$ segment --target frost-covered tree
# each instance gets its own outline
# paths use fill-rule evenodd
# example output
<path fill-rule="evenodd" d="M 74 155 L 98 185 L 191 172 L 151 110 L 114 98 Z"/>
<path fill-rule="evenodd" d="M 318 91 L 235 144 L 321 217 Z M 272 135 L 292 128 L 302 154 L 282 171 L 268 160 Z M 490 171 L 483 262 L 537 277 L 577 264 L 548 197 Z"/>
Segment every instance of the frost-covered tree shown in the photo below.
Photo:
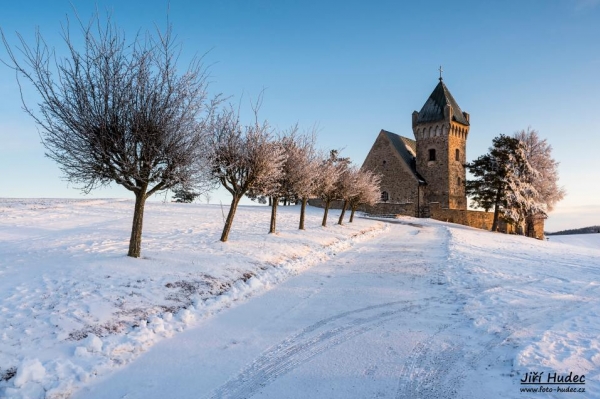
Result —
<path fill-rule="evenodd" d="M 211 150 L 208 158 L 212 178 L 219 183 L 232 194 L 232 201 L 220 241 L 227 242 L 239 201 L 246 193 L 259 192 L 266 187 L 271 187 L 277 184 L 280 177 L 285 157 L 281 146 L 273 140 L 272 130 L 267 122 L 260 123 L 256 120 L 252 125 L 242 126 L 238 115 L 233 110 L 226 110 L 214 118 L 212 125 L 211 141 Z"/>
<path fill-rule="evenodd" d="M 510 160 L 507 166 L 508 173 L 506 179 L 505 201 L 503 205 L 503 214 L 504 218 L 519 227 L 521 231 L 528 216 L 535 215 L 545 215 L 544 207 L 540 200 L 540 196 L 536 188 L 532 183 L 539 178 L 539 173 L 531 166 L 526 157 L 524 144 L 520 141 L 515 153 L 510 153 Z"/>
<path fill-rule="evenodd" d="M 351 211 L 349 222 L 352 223 L 354 218 L 355 212 L 357 210 L 358 206 L 362 204 L 371 206 L 376 204 L 380 199 L 380 186 L 381 176 L 367 170 L 358 170 L 355 182 L 356 186 L 355 195 L 350 198 L 349 203 Z"/>
<path fill-rule="evenodd" d="M 68 181 L 81 187 L 83 192 L 88 193 L 97 187 L 116 183 L 135 194 L 135 206 L 128 255 L 132 257 L 140 257 L 144 207 L 146 199 L 157 192 L 178 186 L 193 187 L 203 182 L 205 177 L 201 162 L 208 116 L 214 108 L 216 101 L 207 101 L 207 75 L 199 59 L 194 59 L 184 71 L 178 70 L 177 63 L 180 51 L 174 40 L 170 26 L 163 32 L 140 34 L 127 41 L 124 33 L 107 18 L 104 24 L 96 14 L 87 25 L 79 20 L 80 36 L 73 35 L 69 23 L 65 25 L 62 35 L 66 49 L 65 55 L 57 54 L 38 31 L 33 45 L 29 45 L 19 34 L 19 44 L 14 51 L 2 32 L 2 39 L 9 56 L 8 65 L 33 86 L 39 97 L 35 108 L 23 100 L 24 109 L 40 127 L 40 133 L 47 155 L 57 163 Z"/>
<path fill-rule="evenodd" d="M 338 181 L 340 177 L 349 166 L 350 162 L 349 158 L 342 158 L 338 156 L 339 152 L 336 150 L 331 150 L 328 158 L 322 161 L 320 170 L 319 179 L 317 187 L 317 193 L 324 203 L 324 210 L 322 226 L 326 228 L 329 208 L 332 201 L 339 199 L 339 192 Z"/>
<path fill-rule="evenodd" d="M 288 178 L 291 189 L 296 199 L 300 201 L 300 212 L 299 229 L 304 230 L 306 206 L 310 197 L 316 195 L 317 186 L 320 180 L 321 166 L 321 161 L 315 147 L 316 135 L 313 129 L 312 133 L 307 134 L 297 137 L 296 144 L 293 151 L 289 152 L 288 156 L 287 169 Z"/>
<path fill-rule="evenodd" d="M 357 182 L 359 170 L 356 166 L 350 166 L 342 170 L 338 178 L 337 185 L 337 195 L 339 199 L 343 201 L 341 212 L 337 224 L 342 225 L 346 210 L 352 198 L 358 196 L 358 187 Z"/>
<path fill-rule="evenodd" d="M 493 139 L 493 144 L 488 154 L 481 156 L 474 161 L 466 165 L 470 172 L 475 178 L 466 182 L 466 192 L 471 198 L 473 206 L 480 207 L 487 211 L 494 207 L 494 215 L 492 227 L 492 231 L 497 231 L 500 212 L 504 213 L 507 217 L 511 217 L 512 208 L 518 205 L 524 198 L 525 186 L 520 184 L 519 177 L 524 173 L 526 168 L 523 147 L 519 140 L 505 135 L 501 135 Z"/>
<path fill-rule="evenodd" d="M 536 172 L 536 174 L 530 183 L 534 186 L 539 196 L 539 200 L 544 206 L 544 212 L 550 212 L 553 210 L 556 203 L 563 199 L 566 193 L 565 189 L 558 185 L 559 176 L 558 171 L 559 163 L 552 158 L 552 148 L 546 139 L 540 139 L 537 131 L 529 128 L 515 133 L 514 138 L 518 139 L 524 146 L 525 157 L 529 164 Z"/>
<path fill-rule="evenodd" d="M 249 190 L 248 195 L 251 199 L 256 199 L 261 203 L 267 203 L 266 198 L 268 198 L 271 211 L 269 234 L 276 233 L 277 210 L 281 200 L 295 197 L 289 180 L 290 154 L 295 151 L 297 126 L 279 135 L 279 137 L 271 143 L 274 153 L 281 153 L 283 157 L 281 164 L 281 168 L 278 172 L 276 178 L 268 179 L 262 181 Z"/>
<path fill-rule="evenodd" d="M 557 186 L 558 173 L 557 168 L 558 163 L 551 158 L 551 148 L 545 140 L 540 140 L 535 131 L 528 130 L 517 133 L 514 137 L 502 135 L 495 138 L 489 153 L 480 157 L 466 166 L 476 178 L 466 182 L 467 194 L 471 196 L 473 205 L 483 208 L 487 211 L 494 207 L 494 218 L 492 230 L 497 230 L 499 217 L 501 213 L 504 219 L 514 224 L 522 231 L 532 230 L 525 223 L 532 223 L 534 217 L 545 216 L 555 203 L 564 196 L 564 190 Z"/>
<path fill-rule="evenodd" d="M 285 160 L 278 185 L 269 193 L 270 197 L 270 203 L 272 208 L 271 227 L 270 232 L 274 232 L 276 224 L 276 210 L 279 200 L 282 199 L 284 203 L 301 202 L 299 229 L 304 229 L 305 209 L 309 197 L 314 194 L 317 185 L 319 173 L 319 165 L 314 145 L 316 137 L 314 131 L 309 134 L 299 134 L 297 125 L 282 134 L 279 141 L 285 154 Z"/>

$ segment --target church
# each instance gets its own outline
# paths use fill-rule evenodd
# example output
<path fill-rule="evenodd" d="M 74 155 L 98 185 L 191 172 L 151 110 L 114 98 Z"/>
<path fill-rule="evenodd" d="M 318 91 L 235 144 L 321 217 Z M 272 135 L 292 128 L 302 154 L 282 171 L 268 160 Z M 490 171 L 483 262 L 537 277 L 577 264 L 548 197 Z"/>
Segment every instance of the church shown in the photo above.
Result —
<path fill-rule="evenodd" d="M 378 214 L 429 217 L 440 220 L 490 230 L 493 218 L 493 212 L 484 212 L 467 209 L 467 199 L 465 190 L 466 172 L 466 145 L 470 127 L 470 115 L 462 110 L 443 81 L 440 68 L 439 82 L 425 102 L 420 111 L 412 112 L 412 128 L 414 139 L 385 130 L 380 131 L 362 166 L 364 170 L 369 170 L 381 176 L 381 199 L 378 204 L 365 210 L 370 213 Z M 532 222 L 531 237 L 543 238 L 544 219 L 539 218 Z M 501 222 L 500 231 L 507 233 L 515 233 L 511 225 Z"/>
<path fill-rule="evenodd" d="M 414 111 L 412 115 L 412 126 L 414 140 L 382 129 L 363 164 L 362 169 L 370 170 L 381 175 L 381 203 L 412 205 L 404 208 L 414 208 L 412 216 L 427 216 L 432 203 L 439 204 L 441 208 L 467 210 L 465 187 L 466 172 L 464 165 L 466 161 L 466 143 L 470 126 L 468 113 L 463 112 L 440 76 L 439 82 L 419 112 Z"/>

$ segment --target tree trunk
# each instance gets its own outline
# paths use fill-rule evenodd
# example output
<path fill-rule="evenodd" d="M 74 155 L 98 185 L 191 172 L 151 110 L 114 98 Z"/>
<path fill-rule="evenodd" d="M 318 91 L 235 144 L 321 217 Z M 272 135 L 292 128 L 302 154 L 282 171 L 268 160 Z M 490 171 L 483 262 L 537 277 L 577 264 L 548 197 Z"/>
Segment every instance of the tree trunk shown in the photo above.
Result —
<path fill-rule="evenodd" d="M 531 237 L 535 238 L 534 226 L 532 217 L 530 216 L 525 219 L 526 231 L 526 233 L 527 237 Z"/>
<path fill-rule="evenodd" d="M 268 205 L 271 206 L 272 206 L 272 198 L 270 197 L 268 197 Z"/>
<path fill-rule="evenodd" d="M 228 238 L 232 225 L 233 220 L 237 209 L 238 204 L 241 198 L 241 196 L 234 196 L 232 200 L 232 202 L 230 208 L 225 224 L 220 241 L 225 242 L 229 239 Z"/>
<path fill-rule="evenodd" d="M 277 197 L 272 197 L 272 205 L 270 227 L 269 234 L 272 234 L 276 232 L 276 219 L 277 207 L 279 202 L 279 198 Z"/>
<path fill-rule="evenodd" d="M 300 230 L 304 230 L 305 228 L 304 223 L 305 225 L 305 211 L 308 199 L 307 197 L 303 197 L 302 199 L 300 216 L 299 227 Z"/>
<path fill-rule="evenodd" d="M 498 189 L 496 196 L 496 197 L 493 222 L 491 231 L 496 232 L 498 229 L 499 208 L 500 196 L 500 190 Z"/>
<path fill-rule="evenodd" d="M 347 206 L 347 200 L 344 200 L 341 214 L 340 215 L 338 222 L 338 225 L 342 225 L 343 224 L 343 220 L 345 215 L 345 213 Z"/>
<path fill-rule="evenodd" d="M 146 197 L 144 190 L 137 193 L 135 193 L 136 197 L 134 212 L 131 235 L 130 240 L 129 247 L 128 256 L 138 258 L 141 256 L 141 244 L 143 221 L 143 216 Z"/>
<path fill-rule="evenodd" d="M 351 208 L 351 213 L 349 221 L 350 224 L 351 222 L 352 224 L 353 220 L 355 213 L 356 209 L 356 205 L 352 205 Z"/>
<path fill-rule="evenodd" d="M 323 219 L 322 223 L 322 227 L 326 227 L 327 221 L 328 212 L 331 200 L 329 200 L 329 199 L 325 201 L 325 206 Z"/>

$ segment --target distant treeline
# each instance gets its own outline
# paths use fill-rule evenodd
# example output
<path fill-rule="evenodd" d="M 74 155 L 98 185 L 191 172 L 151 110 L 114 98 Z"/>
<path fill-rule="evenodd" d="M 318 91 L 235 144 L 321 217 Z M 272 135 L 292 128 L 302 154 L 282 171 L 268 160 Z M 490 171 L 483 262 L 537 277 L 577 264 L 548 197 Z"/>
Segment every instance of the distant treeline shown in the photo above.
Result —
<path fill-rule="evenodd" d="M 596 225 L 597 226 L 592 226 L 576 229 L 565 230 L 551 233 L 544 233 L 548 236 L 549 235 L 564 235 L 579 234 L 600 233 L 600 226 Z"/>

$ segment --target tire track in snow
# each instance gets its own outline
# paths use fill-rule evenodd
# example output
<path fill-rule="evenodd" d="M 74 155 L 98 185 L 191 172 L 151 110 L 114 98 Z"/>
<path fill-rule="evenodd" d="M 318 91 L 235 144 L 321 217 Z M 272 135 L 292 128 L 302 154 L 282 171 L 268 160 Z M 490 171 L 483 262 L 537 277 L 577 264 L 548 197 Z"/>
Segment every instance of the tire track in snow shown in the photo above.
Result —
<path fill-rule="evenodd" d="M 211 399 L 224 398 L 235 398 L 239 399 L 251 397 L 259 390 L 272 382 L 279 377 L 308 362 L 316 356 L 400 316 L 420 308 L 411 301 L 396 301 L 362 308 L 342 313 L 319 321 L 305 328 L 301 332 L 287 338 L 279 344 L 263 353 L 259 358 L 235 377 L 217 389 L 210 397 Z"/>
<path fill-rule="evenodd" d="M 319 321 L 307 327 L 300 332 L 284 340 L 264 353 L 235 377 L 216 389 L 209 398 L 213 399 L 222 398 L 249 398 L 281 376 L 306 363 L 318 355 L 371 330 L 387 322 L 407 315 L 407 313 L 438 305 L 442 303 L 453 307 L 459 297 L 448 298 L 445 291 L 440 295 L 415 300 L 391 302 L 348 311 Z M 441 241 L 440 245 L 433 245 L 428 239 L 427 248 L 437 248 L 433 253 L 429 253 L 430 261 L 434 268 L 422 281 L 429 286 L 444 286 L 446 282 L 441 266 L 448 257 L 447 249 L 448 234 L 439 237 L 439 230 L 431 236 L 431 240 Z M 416 364 L 424 362 L 427 357 L 427 352 L 423 351 L 419 354 L 415 353 L 414 359 Z M 446 354 L 450 356 L 456 349 L 450 345 Z M 418 234 L 421 230 L 417 230 L 413 235 Z M 446 325 L 441 331 L 451 325 Z M 434 379 L 433 386 L 437 385 Z M 413 387 L 419 388 L 420 384 Z"/>
<path fill-rule="evenodd" d="M 548 315 L 544 312 L 531 314 L 527 317 L 519 317 L 518 312 L 511 312 L 505 316 L 501 330 L 478 337 L 473 348 L 472 337 L 450 332 L 464 328 L 467 332 L 472 330 L 471 321 L 465 319 L 442 325 L 437 331 L 415 345 L 401 369 L 399 385 L 396 395 L 396 399 L 430 398 L 447 399 L 458 397 L 464 380 L 473 370 L 477 370 L 480 363 L 498 347 L 513 343 L 510 337 L 522 330 L 534 328 L 542 324 Z M 583 299 L 573 302 L 567 302 L 560 306 L 551 309 L 551 313 L 570 314 L 586 303 Z M 443 245 L 448 248 L 448 261 L 464 261 L 449 252 L 454 238 L 446 227 L 446 236 Z M 596 284 L 591 283 L 573 293 L 574 298 L 592 294 L 599 288 Z M 467 299 L 456 292 L 439 299 L 445 303 L 461 303 Z M 441 267 L 433 271 L 435 278 L 430 281 L 434 284 L 440 284 L 443 278 L 447 280 Z M 491 288 L 483 285 L 475 288 L 472 295 L 478 295 Z"/>
<path fill-rule="evenodd" d="M 451 257 L 450 250 L 451 235 L 447 228 L 436 228 L 438 234 L 440 254 L 430 256 L 431 266 L 429 280 L 430 284 L 438 287 L 442 290 L 436 298 L 436 307 L 447 305 L 449 317 L 435 332 L 416 344 L 401 367 L 398 388 L 395 395 L 396 399 L 438 398 L 443 399 L 456 398 L 463 381 L 453 372 L 458 368 L 462 371 L 462 364 L 456 365 L 465 358 L 465 346 L 462 340 L 449 332 L 465 322 L 455 310 L 455 306 L 464 302 L 463 298 L 447 288 L 448 281 L 444 268 Z"/>

